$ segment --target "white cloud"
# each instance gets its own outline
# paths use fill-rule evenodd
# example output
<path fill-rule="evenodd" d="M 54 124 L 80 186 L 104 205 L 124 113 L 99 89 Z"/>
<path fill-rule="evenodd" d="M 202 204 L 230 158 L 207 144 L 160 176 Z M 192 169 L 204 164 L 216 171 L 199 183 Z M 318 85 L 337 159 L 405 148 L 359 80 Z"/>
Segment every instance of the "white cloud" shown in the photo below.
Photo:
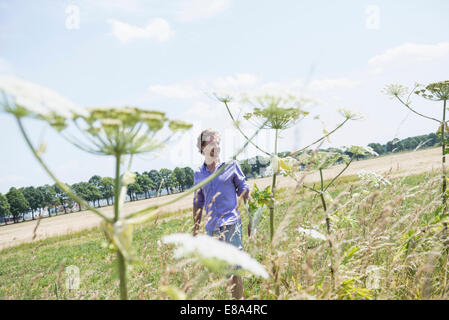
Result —
<path fill-rule="evenodd" d="M 194 86 L 186 84 L 178 83 L 168 85 L 153 85 L 149 86 L 148 91 L 152 94 L 168 98 L 186 99 L 198 97 L 202 93 L 199 89 Z"/>
<path fill-rule="evenodd" d="M 378 74 L 383 73 L 386 69 L 407 66 L 415 64 L 420 64 L 433 61 L 433 60 L 449 56 L 449 42 L 441 42 L 433 45 L 412 43 L 406 43 L 396 47 L 388 49 L 381 54 L 373 57 L 367 62 L 372 73 Z"/>
<path fill-rule="evenodd" d="M 169 25 L 167 21 L 161 18 L 156 18 L 151 20 L 147 26 L 143 28 L 141 27 L 130 25 L 126 23 L 119 21 L 115 19 L 108 19 L 108 23 L 112 25 L 112 31 L 113 35 L 119 39 L 123 43 L 127 43 L 133 40 L 138 39 L 149 39 L 159 41 L 166 41 L 170 39 L 174 34 Z"/>
<path fill-rule="evenodd" d="M 259 78 L 253 75 L 244 73 L 238 73 L 234 75 L 236 76 L 229 76 L 216 79 L 213 83 L 214 87 L 218 89 L 237 89 L 243 87 L 247 87 L 256 85 L 259 81 Z"/>
<path fill-rule="evenodd" d="M 178 18 L 182 21 L 191 21 L 201 19 L 205 19 L 210 18 L 227 9 L 231 5 L 231 0 L 185 0 L 179 5 Z"/>

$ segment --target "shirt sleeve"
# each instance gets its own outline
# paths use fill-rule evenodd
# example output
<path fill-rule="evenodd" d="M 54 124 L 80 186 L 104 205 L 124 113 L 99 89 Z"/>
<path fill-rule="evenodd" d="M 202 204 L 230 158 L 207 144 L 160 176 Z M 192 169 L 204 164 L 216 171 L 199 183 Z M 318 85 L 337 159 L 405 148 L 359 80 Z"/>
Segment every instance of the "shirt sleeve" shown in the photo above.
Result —
<path fill-rule="evenodd" d="M 204 207 L 204 201 L 205 203 L 204 194 L 202 188 L 200 188 L 194 192 L 193 205 L 200 208 Z M 197 172 L 194 175 L 194 185 L 198 184 Z"/>
<path fill-rule="evenodd" d="M 235 169 L 233 180 L 235 186 L 237 191 L 237 195 L 240 196 L 245 189 L 249 194 L 250 190 L 249 187 L 245 180 L 245 176 L 240 167 L 240 166 L 237 161 L 234 161 Z"/>

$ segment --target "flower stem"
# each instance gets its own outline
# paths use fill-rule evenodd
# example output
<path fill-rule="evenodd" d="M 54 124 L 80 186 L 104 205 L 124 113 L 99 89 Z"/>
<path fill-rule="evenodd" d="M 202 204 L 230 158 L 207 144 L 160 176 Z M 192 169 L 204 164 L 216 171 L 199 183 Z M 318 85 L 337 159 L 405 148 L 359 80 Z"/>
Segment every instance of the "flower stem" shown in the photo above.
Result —
<path fill-rule="evenodd" d="M 276 182 L 277 172 L 273 172 L 272 185 L 272 197 L 270 205 L 270 241 L 272 241 L 274 234 L 274 198 L 275 194 Z M 278 146 L 278 129 L 276 129 L 275 132 L 275 149 L 274 153 L 276 157 L 277 156 Z"/>
<path fill-rule="evenodd" d="M 320 175 L 320 196 L 325 214 L 326 218 L 325 217 L 326 225 L 330 254 L 330 269 L 332 285 L 332 290 L 334 290 L 335 286 L 335 273 L 334 266 L 333 251 L 333 247 L 332 242 L 330 238 L 331 233 L 330 226 L 330 220 L 326 202 L 324 196 L 325 189 L 323 176 L 322 169 L 319 169 Z"/>
<path fill-rule="evenodd" d="M 127 268 L 125 259 L 121 252 L 117 249 L 117 255 L 119 271 L 120 285 L 120 294 L 121 300 L 126 300 L 128 299 L 127 286 L 127 281 L 126 270 Z"/>
<path fill-rule="evenodd" d="M 120 169 L 121 154 L 116 154 L 115 182 L 115 186 L 114 213 L 114 222 L 118 221 L 120 217 L 119 206 L 120 208 L 120 200 L 119 200 L 122 181 L 121 182 Z M 119 272 L 120 288 L 120 296 L 122 300 L 127 300 L 128 298 L 127 290 L 126 261 L 122 253 L 117 248 L 117 256 Z"/>
<path fill-rule="evenodd" d="M 443 120 L 442 127 L 443 125 L 442 132 L 442 179 L 443 177 L 442 186 L 442 200 L 444 207 L 444 211 L 445 213 L 447 208 L 446 204 L 447 200 L 446 190 L 447 186 L 446 179 L 446 170 L 445 166 L 446 158 L 445 152 L 446 154 L 446 120 L 445 122 L 446 114 L 446 100 L 444 100 L 443 109 Z"/>
<path fill-rule="evenodd" d="M 250 141 L 251 144 L 259 150 L 269 156 L 270 156 L 270 154 L 259 147 L 258 145 L 251 141 L 250 140 L 241 129 L 231 112 L 229 107 L 227 103 L 228 102 L 222 102 L 224 103 L 229 114 L 233 122 L 240 133 L 244 136 L 246 140 Z"/>
<path fill-rule="evenodd" d="M 346 118 L 346 119 L 331 131 L 327 133 L 327 134 L 316 140 L 310 144 L 296 151 L 290 153 L 285 156 L 288 157 L 286 156 L 293 157 L 294 157 L 300 153 L 301 152 L 305 150 L 328 137 L 333 133 L 336 131 L 346 123 L 349 119 L 350 118 Z"/>
<path fill-rule="evenodd" d="M 120 171 L 120 165 L 121 155 L 117 153 L 116 158 L 115 178 L 115 187 L 114 212 L 114 222 L 117 222 L 119 218 L 119 199 L 121 186 Z"/>

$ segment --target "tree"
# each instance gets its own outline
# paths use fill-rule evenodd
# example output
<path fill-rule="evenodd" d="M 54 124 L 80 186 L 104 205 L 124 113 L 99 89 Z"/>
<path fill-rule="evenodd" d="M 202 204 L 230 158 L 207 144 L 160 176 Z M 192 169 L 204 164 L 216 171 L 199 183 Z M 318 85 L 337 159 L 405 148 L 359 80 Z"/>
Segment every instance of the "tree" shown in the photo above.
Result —
<path fill-rule="evenodd" d="M 159 196 L 160 192 L 160 190 L 163 186 L 163 183 L 162 178 L 160 174 L 157 170 L 152 170 L 147 173 L 147 174 L 154 183 L 155 186 L 156 196 Z"/>
<path fill-rule="evenodd" d="M 98 175 L 95 175 L 91 177 L 88 181 L 88 183 L 92 184 L 96 186 L 98 186 L 101 179 L 102 178 Z"/>
<path fill-rule="evenodd" d="M 88 183 L 94 186 L 98 189 L 99 189 L 99 184 L 101 180 L 101 177 L 98 175 L 93 175 L 88 181 Z M 102 197 L 102 196 L 101 192 L 98 192 L 94 190 L 96 189 L 92 189 L 93 195 L 92 193 L 93 199 L 93 201 L 97 200 L 97 206 L 100 207 L 100 201 Z M 94 197 L 97 196 L 99 197 Z"/>
<path fill-rule="evenodd" d="M 103 198 L 106 199 L 108 206 L 110 203 L 110 197 L 111 199 L 114 195 L 114 182 L 113 178 L 109 177 L 104 177 L 103 179 L 102 177 L 98 183 L 98 188 L 101 193 Z"/>
<path fill-rule="evenodd" d="M 173 193 L 174 191 L 174 189 L 180 190 L 180 185 L 173 171 L 172 171 L 168 179 L 169 179 L 168 181 L 170 192 Z"/>
<path fill-rule="evenodd" d="M 139 175 L 136 171 L 136 182 L 140 187 L 142 192 L 145 193 L 145 198 L 148 198 L 149 196 L 149 191 L 154 189 L 155 188 L 155 184 L 154 183 L 151 179 L 146 173 L 140 174 Z"/>
<path fill-rule="evenodd" d="M 372 148 L 374 151 L 380 155 L 384 153 L 385 153 L 385 151 L 382 145 L 378 143 L 371 143 L 367 145 Z"/>
<path fill-rule="evenodd" d="M 174 175 L 181 190 L 182 191 L 184 191 L 186 183 L 186 174 L 184 170 L 178 167 L 176 167 L 173 172 Z"/>
<path fill-rule="evenodd" d="M 134 183 L 130 184 L 129 184 L 127 189 L 127 193 L 130 198 L 131 201 L 136 200 L 137 200 L 137 194 L 141 194 L 143 192 L 141 188 L 137 182 Z M 134 198 L 133 196 L 134 194 Z"/>
<path fill-rule="evenodd" d="M 36 210 L 40 207 L 40 205 L 42 202 L 43 195 L 40 191 L 40 190 L 35 188 L 32 186 L 23 189 L 22 192 L 29 205 L 29 209 L 30 209 L 32 213 L 32 217 L 33 221 L 35 218 L 34 214 Z"/>
<path fill-rule="evenodd" d="M 10 206 L 8 200 L 6 196 L 0 193 L 0 217 L 6 218 L 5 219 L 4 221 L 6 225 L 7 223 L 6 217 L 11 214 L 10 210 Z"/>
<path fill-rule="evenodd" d="M 102 197 L 102 195 L 98 188 L 94 185 L 88 182 L 87 184 L 88 194 L 88 198 L 87 200 L 92 202 L 94 207 L 95 207 L 95 201 L 97 201 L 97 207 L 101 206 L 100 205 L 99 201 Z"/>
<path fill-rule="evenodd" d="M 63 206 L 64 212 L 66 215 L 67 213 L 67 207 L 68 207 L 70 202 L 72 202 L 72 200 L 68 198 L 67 194 L 55 183 L 53 186 L 54 190 L 55 190 L 57 201 L 58 199 L 58 204 Z"/>
<path fill-rule="evenodd" d="M 15 223 L 19 222 L 18 221 L 18 217 L 22 214 L 22 215 L 29 210 L 29 204 L 25 198 L 21 191 L 13 187 L 12 186 L 6 195 L 10 208 L 10 211 L 13 216 L 14 222 Z"/>
<path fill-rule="evenodd" d="M 84 200 L 88 201 L 89 197 L 89 184 L 85 182 L 81 182 L 73 184 L 71 188 L 72 188 L 76 195 Z M 81 203 L 77 202 L 79 207 L 79 211 L 83 210 L 82 209 Z"/>
<path fill-rule="evenodd" d="M 185 167 L 184 169 L 183 167 L 185 174 L 185 188 L 190 188 L 193 186 L 194 182 L 194 171 L 189 167 Z"/>
<path fill-rule="evenodd" d="M 38 188 L 43 193 L 42 202 L 40 206 L 41 208 L 48 207 L 48 213 L 51 217 L 51 213 L 50 209 L 57 201 L 56 192 L 53 187 L 47 184 L 43 186 Z"/>
<path fill-rule="evenodd" d="M 168 195 L 171 192 L 169 191 L 172 187 L 173 182 L 174 182 L 172 178 L 171 180 L 172 171 L 168 169 L 164 168 L 160 169 L 159 173 L 162 179 L 162 188 L 163 186 L 166 190 Z"/>
<path fill-rule="evenodd" d="M 239 163 L 243 173 L 247 178 L 250 175 L 252 175 L 252 169 L 248 159 L 245 160 L 240 162 Z"/>

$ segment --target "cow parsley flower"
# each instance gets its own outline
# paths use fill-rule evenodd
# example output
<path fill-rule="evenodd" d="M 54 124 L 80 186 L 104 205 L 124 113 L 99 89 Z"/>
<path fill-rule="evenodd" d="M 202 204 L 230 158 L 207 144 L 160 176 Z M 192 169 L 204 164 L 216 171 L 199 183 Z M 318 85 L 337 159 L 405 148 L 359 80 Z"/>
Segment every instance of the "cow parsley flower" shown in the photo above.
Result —
<path fill-rule="evenodd" d="M 376 188 L 379 188 L 382 184 L 382 186 L 391 185 L 391 182 L 387 179 L 380 175 L 372 171 L 367 171 L 362 169 L 358 174 L 358 177 L 364 181 L 368 183 L 372 183 L 374 184 Z"/>
<path fill-rule="evenodd" d="M 361 146 L 354 145 L 347 147 L 342 147 L 346 150 L 344 151 L 351 153 L 355 155 L 371 155 L 378 156 L 380 155 L 371 148 L 372 147 L 366 146 Z"/>
<path fill-rule="evenodd" d="M 418 90 L 415 91 L 415 94 L 419 95 L 426 99 L 436 101 L 440 101 L 449 100 L 449 80 L 445 80 L 447 81 L 442 81 L 428 84 L 427 86 L 422 89 Z"/>
<path fill-rule="evenodd" d="M 174 255 L 176 258 L 187 257 L 194 257 L 207 266 L 215 269 L 217 264 L 213 262 L 223 262 L 229 265 L 237 265 L 246 270 L 256 275 L 268 279 L 268 274 L 262 265 L 252 258 L 248 253 L 241 251 L 232 245 L 216 239 L 207 235 L 198 235 L 194 237 L 192 235 L 184 233 L 175 233 L 163 237 L 162 240 L 164 244 L 175 244 L 179 247 L 175 250 Z"/>
<path fill-rule="evenodd" d="M 0 90 L 3 94 L 4 101 L 3 101 L 6 111 L 21 116 L 31 116 L 43 118 L 47 118 L 51 116 L 57 116 L 70 119 L 75 114 L 87 116 L 87 111 L 68 99 L 60 95 L 52 90 L 14 76 L 0 76 Z"/>

